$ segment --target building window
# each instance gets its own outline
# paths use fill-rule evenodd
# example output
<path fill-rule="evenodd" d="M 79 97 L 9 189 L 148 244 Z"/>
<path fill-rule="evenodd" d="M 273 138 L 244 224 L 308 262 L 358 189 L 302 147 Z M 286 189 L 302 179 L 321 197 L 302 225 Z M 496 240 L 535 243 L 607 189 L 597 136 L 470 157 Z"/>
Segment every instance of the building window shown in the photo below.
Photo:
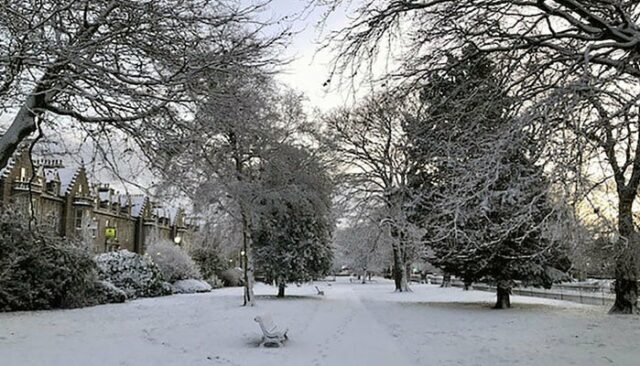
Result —
<path fill-rule="evenodd" d="M 96 217 L 93 217 L 92 220 L 92 225 L 90 228 L 91 234 L 93 239 L 95 239 L 97 237 L 98 231 L 98 221 Z"/>
<path fill-rule="evenodd" d="M 83 218 L 84 214 L 83 210 L 79 209 L 78 208 L 75 212 L 75 219 L 74 223 L 75 227 L 77 230 L 81 230 L 83 226 Z"/>

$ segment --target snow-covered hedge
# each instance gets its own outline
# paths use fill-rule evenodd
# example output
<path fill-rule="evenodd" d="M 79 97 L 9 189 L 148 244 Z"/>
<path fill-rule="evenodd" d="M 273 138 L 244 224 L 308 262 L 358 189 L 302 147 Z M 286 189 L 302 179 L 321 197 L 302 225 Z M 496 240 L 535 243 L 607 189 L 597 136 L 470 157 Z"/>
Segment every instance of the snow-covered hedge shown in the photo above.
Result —
<path fill-rule="evenodd" d="M 170 289 L 164 282 L 162 275 L 157 265 L 148 257 L 139 255 L 125 250 L 106 253 L 94 257 L 98 265 L 100 278 L 111 283 L 125 292 L 128 298 L 145 297 L 152 297 L 166 295 L 171 293 Z"/>
<path fill-rule="evenodd" d="M 172 287 L 173 293 L 178 294 L 186 294 L 195 293 L 210 292 L 213 287 L 206 282 L 201 280 L 191 279 L 186 280 L 180 280 L 175 282 L 171 285 Z"/>
<path fill-rule="evenodd" d="M 176 281 L 190 279 L 201 279 L 202 277 L 197 265 L 183 249 L 173 243 L 166 241 L 161 241 L 148 246 L 146 252 L 158 266 L 165 280 L 172 283 Z"/>
<path fill-rule="evenodd" d="M 24 218 L 14 212 L 0 212 L 0 311 L 29 310 L 78 307 L 96 303 L 92 296 L 96 280 L 96 266 L 88 252 L 73 242 L 57 237 L 50 237 L 36 228 L 29 229 Z"/>

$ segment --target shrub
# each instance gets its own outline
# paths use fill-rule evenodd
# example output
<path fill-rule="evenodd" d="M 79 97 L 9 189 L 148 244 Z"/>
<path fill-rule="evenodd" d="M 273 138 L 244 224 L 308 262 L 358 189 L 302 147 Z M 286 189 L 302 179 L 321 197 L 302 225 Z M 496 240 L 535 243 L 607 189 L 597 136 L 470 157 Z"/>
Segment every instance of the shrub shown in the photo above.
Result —
<path fill-rule="evenodd" d="M 147 249 L 147 253 L 158 266 L 163 275 L 164 279 L 172 283 L 180 280 L 191 279 L 202 279 L 201 274 L 196 264 L 184 250 L 178 246 L 170 242 L 162 241 L 151 245 Z"/>
<path fill-rule="evenodd" d="M 91 295 L 95 289 L 95 283 L 97 279 L 96 266 L 89 253 L 74 242 L 61 238 L 48 236 L 37 228 L 29 229 L 24 218 L 15 212 L 1 211 L 0 216 L 0 311 L 30 310 L 79 307 L 97 302 Z"/>
<path fill-rule="evenodd" d="M 212 279 L 226 269 L 225 264 L 219 255 L 220 251 L 219 247 L 215 241 L 204 238 L 204 239 L 197 241 L 189 251 L 189 253 L 194 262 L 198 265 L 203 278 L 208 279 L 206 280 Z"/>
<path fill-rule="evenodd" d="M 139 255 L 125 250 L 115 252 L 105 253 L 94 257 L 98 265 L 100 278 L 111 283 L 125 292 L 127 298 L 146 297 L 152 297 L 166 295 L 171 293 L 170 289 L 165 285 L 162 275 L 157 265 L 148 257 Z"/>
<path fill-rule="evenodd" d="M 205 281 L 214 289 L 221 288 L 224 286 L 224 282 L 222 280 L 219 276 L 214 274 L 207 278 L 205 278 Z"/>
<path fill-rule="evenodd" d="M 244 284 L 243 277 L 243 271 L 238 268 L 233 268 L 225 270 L 221 273 L 220 277 L 225 287 L 226 286 L 234 287 L 236 286 L 240 286 Z"/>
<path fill-rule="evenodd" d="M 92 293 L 92 298 L 98 303 L 120 303 L 125 302 L 127 297 L 125 292 L 111 283 L 107 281 L 100 280 L 95 282 L 94 290 Z"/>
<path fill-rule="evenodd" d="M 185 280 L 179 280 L 172 284 L 173 293 L 180 294 L 188 294 L 195 293 L 210 292 L 213 287 L 206 282 L 201 280 L 191 279 Z"/>

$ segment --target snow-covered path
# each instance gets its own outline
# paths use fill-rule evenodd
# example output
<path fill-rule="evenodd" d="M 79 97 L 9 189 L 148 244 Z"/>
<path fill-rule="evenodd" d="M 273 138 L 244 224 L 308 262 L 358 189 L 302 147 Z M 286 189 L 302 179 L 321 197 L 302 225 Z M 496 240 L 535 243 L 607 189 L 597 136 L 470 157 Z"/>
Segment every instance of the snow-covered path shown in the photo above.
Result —
<path fill-rule="evenodd" d="M 405 356 L 394 337 L 385 329 L 365 306 L 351 287 L 337 287 L 336 291 L 328 290 L 326 298 L 320 311 L 316 312 L 306 328 L 299 334 L 299 338 L 304 340 L 306 344 L 295 352 L 299 354 L 292 365 L 300 365 L 297 361 L 305 359 L 304 354 L 314 357 L 304 365 L 389 365 L 406 366 L 413 365 Z"/>
<path fill-rule="evenodd" d="M 275 288 L 262 285 L 257 288 L 258 306 L 251 308 L 239 307 L 243 293 L 239 288 L 218 290 L 211 294 L 174 296 L 73 310 L 0 314 L 0 366 L 90 365 L 95 366 L 130 365 L 134 366 L 217 365 L 245 366 L 272 365 L 284 366 L 473 365 L 639 365 L 640 318 L 609 316 L 603 308 L 542 299 L 514 297 L 515 308 L 507 311 L 490 310 L 493 294 L 423 285 L 414 287 L 415 293 L 401 294 L 393 293 L 391 283 L 380 279 L 378 284 L 321 283 L 327 296 L 317 296 L 312 286 L 288 287 L 286 299 L 274 299 Z M 261 333 L 253 317 L 269 312 L 277 323 L 290 329 L 291 341 L 283 348 L 256 348 Z"/>

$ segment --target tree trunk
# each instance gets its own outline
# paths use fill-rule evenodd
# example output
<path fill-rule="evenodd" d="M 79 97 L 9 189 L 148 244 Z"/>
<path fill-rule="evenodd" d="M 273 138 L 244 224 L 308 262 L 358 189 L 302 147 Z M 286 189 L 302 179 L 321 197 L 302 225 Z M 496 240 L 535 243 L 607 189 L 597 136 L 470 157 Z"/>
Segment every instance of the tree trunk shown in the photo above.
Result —
<path fill-rule="evenodd" d="M 22 141 L 29 135 L 37 130 L 36 119 L 36 115 L 43 113 L 38 110 L 43 106 L 38 101 L 37 95 L 31 95 L 26 100 L 22 106 L 8 129 L 0 138 L 0 169 L 6 167 L 7 163 Z"/>
<path fill-rule="evenodd" d="M 401 254 L 398 245 L 393 245 L 392 251 L 393 253 L 393 270 L 392 272 L 395 285 L 395 291 L 399 292 L 403 291 L 402 283 L 403 273 L 403 267 Z"/>
<path fill-rule="evenodd" d="M 0 138 L 0 169 L 4 168 L 15 151 L 23 140 L 38 129 L 36 119 L 41 116 L 45 111 L 46 105 L 60 92 L 51 83 L 52 75 L 56 75 L 58 72 L 66 67 L 63 63 L 48 70 L 38 82 L 33 91 L 25 100 L 11 124 L 4 134 Z"/>
<path fill-rule="evenodd" d="M 399 233 L 398 230 L 393 230 L 392 234 L 398 242 L 392 246 L 393 252 L 393 274 L 395 285 L 395 292 L 409 292 L 411 291 L 408 284 L 408 271 L 410 271 L 410 266 L 407 262 L 406 256 L 406 252 L 404 248 L 402 233 Z"/>
<path fill-rule="evenodd" d="M 254 282 L 252 248 L 252 238 L 250 218 L 250 211 L 241 197 L 238 200 L 240 211 L 242 227 L 244 258 L 242 259 L 244 272 L 244 299 L 243 306 L 255 306 L 255 298 L 253 288 Z M 229 140 L 234 149 L 234 156 L 236 172 L 236 178 L 238 182 L 244 182 L 243 174 L 244 168 L 240 151 L 240 147 L 234 131 L 229 132 Z"/>
<path fill-rule="evenodd" d="M 405 292 L 412 292 L 412 291 L 409 285 L 410 278 L 411 272 L 411 265 L 407 263 L 408 264 L 405 264 L 403 269 L 402 286 L 402 291 Z"/>
<path fill-rule="evenodd" d="M 443 279 L 442 283 L 440 287 L 443 288 L 450 287 L 451 281 L 451 274 L 447 272 L 444 272 L 443 275 Z"/>
<path fill-rule="evenodd" d="M 284 280 L 280 279 L 278 281 L 278 292 L 277 297 L 279 298 L 283 298 L 285 295 L 285 290 L 286 284 Z"/>
<path fill-rule="evenodd" d="M 468 291 L 470 289 L 472 282 L 466 281 L 464 281 L 464 286 L 463 290 L 466 291 Z"/>
<path fill-rule="evenodd" d="M 511 287 L 510 281 L 498 281 L 497 288 L 497 301 L 494 307 L 496 309 L 503 309 L 511 307 L 510 301 Z"/>
<path fill-rule="evenodd" d="M 253 288 L 254 283 L 253 268 L 253 261 L 251 247 L 251 235 L 248 223 L 248 219 L 245 214 L 242 214 L 243 228 L 243 249 L 245 254 L 242 259 L 244 272 L 244 299 L 243 306 L 255 306 L 255 298 Z"/>
<path fill-rule="evenodd" d="M 609 312 L 613 314 L 636 314 L 640 313 L 638 306 L 638 261 L 640 257 L 638 254 L 638 234 L 635 230 L 633 223 L 632 207 L 635 196 L 635 191 L 630 194 L 619 194 L 618 222 L 619 238 L 616 245 L 615 293 L 616 295 L 614 304 Z"/>

